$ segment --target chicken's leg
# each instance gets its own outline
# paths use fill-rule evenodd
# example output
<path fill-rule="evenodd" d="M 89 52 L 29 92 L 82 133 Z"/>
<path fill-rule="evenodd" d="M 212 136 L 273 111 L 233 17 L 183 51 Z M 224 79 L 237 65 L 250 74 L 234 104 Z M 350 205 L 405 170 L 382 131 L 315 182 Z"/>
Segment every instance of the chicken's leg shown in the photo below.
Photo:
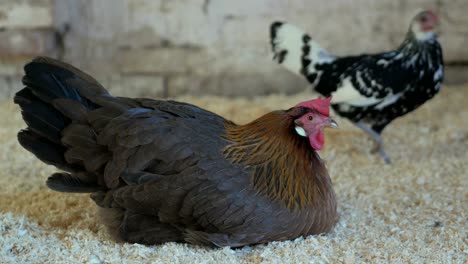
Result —
<path fill-rule="evenodd" d="M 355 125 L 360 128 L 364 131 L 371 136 L 374 141 L 374 146 L 372 150 L 372 153 L 378 152 L 385 163 L 389 164 L 392 162 L 391 161 L 385 151 L 383 145 L 383 140 L 380 134 L 376 132 L 372 129 L 361 122 L 356 122 Z"/>

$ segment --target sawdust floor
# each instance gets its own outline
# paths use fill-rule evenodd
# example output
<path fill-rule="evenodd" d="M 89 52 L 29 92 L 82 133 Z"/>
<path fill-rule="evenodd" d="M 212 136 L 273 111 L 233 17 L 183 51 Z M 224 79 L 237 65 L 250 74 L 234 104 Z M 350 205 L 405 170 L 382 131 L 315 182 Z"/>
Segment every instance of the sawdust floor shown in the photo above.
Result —
<path fill-rule="evenodd" d="M 278 242 L 235 250 L 226 248 L 214 249 L 174 243 L 149 247 L 135 244 L 119 244 L 110 240 L 105 231 L 94 219 L 95 208 L 88 195 L 56 193 L 48 190 L 43 183 L 54 168 L 43 165 L 17 144 L 15 133 L 24 126 L 17 107 L 9 102 L 0 103 L 0 144 L 1 148 L 0 189 L 0 263 L 101 263 L 150 263 L 224 263 L 247 262 L 259 263 L 340 262 L 401 262 L 468 263 L 467 231 L 468 197 L 468 85 L 452 87 L 445 87 L 437 97 L 413 113 L 394 122 L 384 133 L 386 148 L 394 163 L 391 167 L 370 153 L 371 140 L 347 121 L 337 118 L 342 129 L 327 132 L 326 147 L 320 154 L 326 160 L 339 201 L 340 221 L 332 232 L 326 235 L 303 238 L 287 242 Z M 312 96 L 305 92 L 298 95 L 261 97 L 249 100 L 211 97 L 195 98 L 188 97 L 178 98 L 207 108 L 238 122 L 246 122 L 268 111 L 275 109 L 285 109 Z"/>

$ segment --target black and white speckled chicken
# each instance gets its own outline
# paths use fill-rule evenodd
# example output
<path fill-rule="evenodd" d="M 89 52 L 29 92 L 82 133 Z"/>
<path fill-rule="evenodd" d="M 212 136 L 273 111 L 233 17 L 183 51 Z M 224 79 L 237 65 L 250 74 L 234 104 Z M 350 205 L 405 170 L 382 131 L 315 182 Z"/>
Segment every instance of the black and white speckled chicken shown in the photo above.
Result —
<path fill-rule="evenodd" d="M 419 13 L 414 17 L 404 40 L 396 50 L 375 54 L 365 54 L 353 56 L 338 57 L 329 54 L 300 29 L 290 24 L 279 22 L 272 23 L 270 30 L 272 48 L 275 60 L 291 71 L 303 75 L 313 86 L 316 91 L 325 96 L 333 96 L 332 105 L 334 110 L 340 115 L 348 119 L 372 136 L 376 144 L 375 150 L 379 152 L 386 163 L 391 162 L 384 150 L 381 135 L 385 127 L 395 119 L 416 109 L 434 96 L 440 89 L 444 74 L 442 50 L 434 32 L 438 18 L 432 11 L 424 11 Z"/>

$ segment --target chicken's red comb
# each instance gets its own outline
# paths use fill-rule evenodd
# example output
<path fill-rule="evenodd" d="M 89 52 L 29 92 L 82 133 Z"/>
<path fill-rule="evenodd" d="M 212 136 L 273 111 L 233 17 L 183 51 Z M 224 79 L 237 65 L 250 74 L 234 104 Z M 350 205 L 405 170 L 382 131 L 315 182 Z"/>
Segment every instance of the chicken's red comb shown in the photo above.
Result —
<path fill-rule="evenodd" d="M 439 19 L 440 18 L 436 15 L 435 11 L 434 13 L 431 9 L 427 9 L 425 10 L 419 10 L 416 15 L 417 16 L 418 16 L 424 13 L 430 16 L 431 19 L 437 22 Z"/>
<path fill-rule="evenodd" d="M 332 98 L 331 96 L 327 98 L 321 98 L 321 97 L 311 100 L 302 102 L 296 105 L 296 107 L 305 107 L 316 110 L 316 111 L 325 116 L 329 116 L 330 104 Z"/>
<path fill-rule="evenodd" d="M 431 16 L 433 20 L 437 22 L 438 20 L 438 16 L 431 10 L 426 10 L 427 13 Z"/>

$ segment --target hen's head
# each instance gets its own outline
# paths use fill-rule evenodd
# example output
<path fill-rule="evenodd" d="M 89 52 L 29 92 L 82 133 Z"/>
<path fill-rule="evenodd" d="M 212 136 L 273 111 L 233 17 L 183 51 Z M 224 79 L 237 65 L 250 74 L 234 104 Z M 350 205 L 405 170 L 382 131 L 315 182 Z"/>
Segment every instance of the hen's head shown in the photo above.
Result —
<path fill-rule="evenodd" d="M 323 129 L 326 127 L 331 127 L 335 128 L 338 127 L 336 122 L 329 117 L 329 112 L 331 97 L 327 98 L 319 98 L 297 104 L 290 112 L 293 113 L 294 123 L 295 127 L 294 128 L 296 133 L 300 136 L 308 138 L 313 149 L 320 150 L 323 148 L 325 138 L 324 137 Z"/>
<path fill-rule="evenodd" d="M 420 12 L 413 18 L 413 19 L 411 23 L 411 28 L 410 28 L 414 35 L 416 39 L 420 41 L 424 41 L 431 38 L 435 36 L 434 30 L 436 26 L 438 23 L 438 18 L 432 11 L 428 10 Z"/>

